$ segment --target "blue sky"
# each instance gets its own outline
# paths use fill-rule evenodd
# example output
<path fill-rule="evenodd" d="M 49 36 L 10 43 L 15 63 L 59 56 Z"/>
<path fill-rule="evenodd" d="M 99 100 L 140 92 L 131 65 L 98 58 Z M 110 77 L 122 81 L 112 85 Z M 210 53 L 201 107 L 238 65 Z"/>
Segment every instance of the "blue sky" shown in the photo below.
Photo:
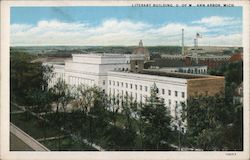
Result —
<path fill-rule="evenodd" d="M 223 8 L 217 7 L 165 7 L 81 7 L 11 7 L 11 45 L 136 45 L 139 40 L 143 39 L 145 45 L 180 45 L 180 38 L 181 28 L 185 28 L 185 41 L 187 45 L 192 45 L 193 39 L 196 32 L 202 33 L 203 38 L 199 40 L 201 44 L 206 45 L 213 43 L 212 45 L 233 45 L 241 46 L 242 22 L 242 7 L 225 7 Z"/>

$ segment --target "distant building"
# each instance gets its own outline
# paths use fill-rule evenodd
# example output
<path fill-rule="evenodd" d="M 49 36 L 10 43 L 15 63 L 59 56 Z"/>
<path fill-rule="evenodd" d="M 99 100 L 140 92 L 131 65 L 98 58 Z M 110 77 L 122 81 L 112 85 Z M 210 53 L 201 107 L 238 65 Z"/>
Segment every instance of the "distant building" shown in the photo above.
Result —
<path fill-rule="evenodd" d="M 238 53 L 233 55 L 232 55 L 229 60 L 231 62 L 235 62 L 244 60 L 243 59 L 243 54 L 242 53 Z"/>
<path fill-rule="evenodd" d="M 237 54 L 232 56 L 224 55 L 219 56 L 217 55 L 207 55 L 201 56 L 203 55 L 196 56 L 188 55 L 184 56 L 180 55 L 162 55 L 162 57 L 161 59 L 157 58 L 145 63 L 145 67 L 148 68 L 152 65 L 154 66 L 157 65 L 161 68 L 164 67 L 175 67 L 194 66 L 206 66 L 209 68 L 207 69 L 216 68 L 220 66 L 228 64 L 228 63 L 242 59 L 242 54 Z"/>
<path fill-rule="evenodd" d="M 189 66 L 185 67 L 164 67 L 160 68 L 156 66 L 151 66 L 149 70 L 159 71 L 170 72 L 176 72 L 185 73 L 200 74 L 207 74 L 207 66 L 191 66 L 187 67 Z"/>

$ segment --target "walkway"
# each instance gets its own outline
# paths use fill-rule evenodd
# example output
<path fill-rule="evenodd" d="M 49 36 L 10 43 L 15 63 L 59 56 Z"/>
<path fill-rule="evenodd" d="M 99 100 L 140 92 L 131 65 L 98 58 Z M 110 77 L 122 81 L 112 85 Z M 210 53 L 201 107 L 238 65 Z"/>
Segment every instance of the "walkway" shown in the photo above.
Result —
<path fill-rule="evenodd" d="M 44 146 L 33 138 L 16 126 L 14 124 L 10 123 L 10 127 L 11 137 L 12 138 L 14 139 L 11 139 L 12 144 L 11 144 L 13 151 L 14 149 L 19 150 L 21 149 L 24 150 L 43 151 L 49 151 L 49 149 Z M 18 148 L 20 147 L 25 147 L 23 148 Z"/>

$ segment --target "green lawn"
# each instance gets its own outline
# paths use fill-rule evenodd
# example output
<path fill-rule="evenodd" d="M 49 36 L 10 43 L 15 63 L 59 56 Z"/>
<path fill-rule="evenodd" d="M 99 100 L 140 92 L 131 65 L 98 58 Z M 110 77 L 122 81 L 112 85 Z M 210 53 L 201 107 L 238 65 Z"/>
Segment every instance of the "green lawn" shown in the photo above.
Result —
<path fill-rule="evenodd" d="M 39 121 L 36 117 L 31 115 L 24 112 L 25 113 L 13 114 L 11 116 L 11 122 L 28 134 L 34 138 L 36 139 L 46 137 L 53 137 L 59 135 L 61 136 L 66 135 L 61 131 L 57 129 L 48 125 L 44 126 Z M 61 144 L 60 150 L 67 151 L 84 151 L 84 150 L 88 151 L 92 151 L 96 150 L 96 149 L 88 145 L 79 143 L 74 141 L 71 137 L 64 137 L 66 138 L 62 138 L 60 142 Z M 59 149 L 58 146 L 58 139 L 54 140 L 50 140 L 40 142 L 51 150 L 55 151 Z"/>
<path fill-rule="evenodd" d="M 26 113 L 12 114 L 11 117 L 11 122 L 36 139 L 41 138 L 47 137 L 66 136 L 67 134 L 64 133 L 55 127 L 56 126 L 52 127 L 52 126 L 47 124 L 44 126 L 38 118 L 29 114 L 30 113 L 24 112 Z M 56 151 L 56 150 L 69 151 L 88 151 L 97 150 L 86 144 L 81 144 L 81 143 L 74 140 L 70 137 L 68 136 L 67 137 L 61 138 L 60 141 L 60 149 L 59 146 L 59 141 L 58 139 L 43 141 L 42 142 L 45 146 L 51 150 Z M 120 146 L 120 148 L 114 148 L 110 146 L 109 139 L 107 139 L 106 135 L 98 134 L 96 133 L 102 133 L 105 131 L 97 129 L 96 132 L 92 132 L 94 138 L 93 140 L 96 144 L 101 146 L 107 150 L 126 150 L 126 148 L 129 150 L 140 150 L 141 146 L 141 140 L 139 136 L 140 135 L 136 135 L 135 140 L 135 144 L 132 146 L 128 147 L 124 146 Z M 119 126 L 119 128 L 123 128 L 123 127 L 126 122 L 126 118 L 124 115 L 118 114 L 117 121 L 117 126 Z M 72 119 L 77 117 L 70 117 L 73 115 L 69 114 L 65 114 L 65 119 L 67 116 L 67 121 L 64 123 L 70 122 L 71 118 Z M 51 117 L 55 116 L 53 113 L 48 115 L 46 117 L 52 121 Z M 132 120 L 132 125 L 137 128 L 136 122 L 137 124 L 136 120 Z M 89 138 L 87 132 L 86 133 L 86 137 L 84 136 L 85 138 Z M 65 125 L 66 129 L 69 129 L 66 124 Z M 86 123 L 86 128 L 88 124 L 89 123 Z M 110 123 L 107 127 L 111 125 Z M 138 131 L 138 128 L 135 129 Z M 112 137 L 112 132 L 111 135 Z"/>
<path fill-rule="evenodd" d="M 11 122 L 28 134 L 33 137 L 37 139 L 38 138 L 48 137 L 52 137 L 58 135 L 59 132 L 62 136 L 64 134 L 62 133 L 56 129 L 52 127 L 47 124 L 45 126 L 41 125 L 44 123 L 39 123 L 39 119 L 29 114 L 28 113 L 28 117 L 26 112 L 23 113 L 15 114 L 11 114 Z"/>

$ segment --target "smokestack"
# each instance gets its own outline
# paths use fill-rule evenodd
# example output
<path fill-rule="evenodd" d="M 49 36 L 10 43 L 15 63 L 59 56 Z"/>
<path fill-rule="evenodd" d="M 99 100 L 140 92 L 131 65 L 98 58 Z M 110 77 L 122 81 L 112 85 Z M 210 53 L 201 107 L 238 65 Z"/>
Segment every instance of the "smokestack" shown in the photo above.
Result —
<path fill-rule="evenodd" d="M 198 49 L 197 51 L 198 45 L 198 38 L 195 38 L 194 41 L 194 49 L 195 51 L 193 55 L 191 56 L 195 57 L 197 65 L 198 63 Z"/>
<path fill-rule="evenodd" d="M 185 53 L 184 52 L 184 29 L 182 29 L 182 55 L 183 57 Z"/>

